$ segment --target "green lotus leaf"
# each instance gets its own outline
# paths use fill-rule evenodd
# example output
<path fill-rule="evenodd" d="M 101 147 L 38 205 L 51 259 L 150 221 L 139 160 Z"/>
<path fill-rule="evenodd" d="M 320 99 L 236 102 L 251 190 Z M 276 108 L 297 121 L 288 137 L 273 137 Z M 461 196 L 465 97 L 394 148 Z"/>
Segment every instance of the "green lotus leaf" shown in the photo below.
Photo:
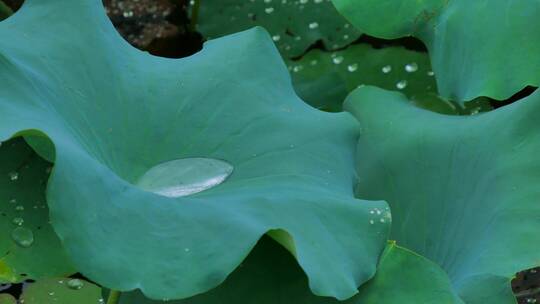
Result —
<path fill-rule="evenodd" d="M 122 40 L 108 19 L 99 0 L 49 1 L 27 0 L 21 10 L 0 24 L 0 36 L 11 38 L 0 42 L 0 139 L 7 139 L 14 135 L 50 138 L 50 144 L 37 140 L 38 153 L 55 157 L 55 165 L 48 183 L 47 198 L 52 223 L 75 267 L 88 278 L 108 288 L 124 291 L 140 288 L 151 299 L 180 299 L 204 292 L 218 285 L 241 263 L 261 236 L 268 232 L 292 253 L 308 276 L 310 287 L 315 294 L 345 299 L 355 295 L 358 287 L 374 275 L 378 259 L 385 245 L 390 221 L 373 226 L 369 223 L 373 210 L 384 210 L 386 203 L 379 201 L 363 201 L 354 198 L 354 163 L 358 124 L 348 113 L 325 113 L 309 107 L 295 95 L 288 72 L 268 34 L 259 28 L 206 43 L 203 51 L 190 57 L 176 60 L 155 57 L 135 49 Z M 224 165 L 211 169 L 198 193 L 182 196 L 191 185 L 186 175 L 174 175 L 170 180 L 157 171 L 172 172 L 182 161 L 193 167 L 205 166 L 199 159 L 232 166 L 232 172 Z M 150 184 L 146 178 L 154 173 L 159 182 Z"/>
<path fill-rule="evenodd" d="M 370 35 L 390 39 L 412 35 L 421 39 L 426 45 L 429 51 L 433 68 L 437 76 L 438 87 L 441 95 L 451 100 L 466 101 L 481 96 L 487 96 L 497 99 L 506 99 L 528 85 L 538 86 L 540 82 L 540 61 L 533 58 L 540 52 L 540 44 L 537 39 L 530 39 L 531 36 L 538 36 L 540 3 L 533 0 L 526 0 L 514 2 L 503 0 L 478 1 L 460 0 L 453 1 L 443 0 L 410 1 L 402 0 L 332 0 L 336 7 L 344 16 L 358 28 Z"/>
<path fill-rule="evenodd" d="M 51 167 L 50 163 L 43 160 L 21 139 L 4 142 L 0 147 L 0 234 L 0 283 L 19 282 L 29 279 L 38 279 L 43 277 L 59 275 L 68 275 L 74 272 L 57 236 L 49 222 L 48 210 L 45 198 L 45 191 L 46 183 Z"/>
<path fill-rule="evenodd" d="M 101 297 L 101 289 L 97 286 L 89 282 L 80 279 L 60 278 L 47 278 L 28 285 L 23 291 L 21 298 L 21 303 L 30 304 L 70 304 L 74 303 L 81 304 L 95 304 L 104 303 L 104 301 Z"/>
<path fill-rule="evenodd" d="M 271 1 L 255 0 L 251 1 L 241 0 L 206 0 L 200 2 L 200 8 L 198 24 L 198 29 L 205 37 L 214 38 L 246 30 L 254 26 L 262 26 L 268 30 L 283 56 L 287 58 L 300 56 L 312 45 L 321 40 L 327 49 L 335 50 L 348 45 L 355 41 L 361 34 L 340 15 L 329 0 L 279 0 Z"/>
<path fill-rule="evenodd" d="M 457 293 L 468 303 L 514 303 L 510 283 L 516 272 L 540 265 L 540 244 L 535 241 L 540 227 L 540 210 L 538 186 L 540 174 L 537 156 L 540 151 L 540 138 L 537 126 L 537 117 L 540 110 L 540 94 L 535 94 L 518 102 L 491 112 L 465 117 L 447 116 L 430 112 L 411 106 L 404 95 L 371 87 L 364 87 L 353 92 L 344 106 L 359 119 L 362 129 L 358 147 L 357 171 L 359 176 L 357 196 L 366 199 L 385 199 L 391 207 L 393 219 L 391 238 L 440 265 L 448 274 Z M 490 297 L 498 301 L 485 301 Z"/>
<path fill-rule="evenodd" d="M 156 304 L 160 303 L 181 304 L 208 304 L 227 303 L 250 304 L 287 304 L 291 303 L 306 304 L 392 304 L 396 303 L 411 304 L 421 303 L 426 304 L 462 304 L 461 300 L 453 293 L 448 277 L 438 266 L 418 255 L 392 243 L 388 245 L 381 258 L 376 276 L 366 284 L 361 287 L 358 295 L 348 300 L 341 302 L 334 299 L 314 296 L 307 287 L 308 282 L 295 260 L 283 249 L 279 247 L 271 239 L 263 238 L 241 266 L 229 277 L 225 283 L 208 293 L 184 300 L 165 302 L 148 300 L 139 291 L 120 295 L 120 304 Z"/>

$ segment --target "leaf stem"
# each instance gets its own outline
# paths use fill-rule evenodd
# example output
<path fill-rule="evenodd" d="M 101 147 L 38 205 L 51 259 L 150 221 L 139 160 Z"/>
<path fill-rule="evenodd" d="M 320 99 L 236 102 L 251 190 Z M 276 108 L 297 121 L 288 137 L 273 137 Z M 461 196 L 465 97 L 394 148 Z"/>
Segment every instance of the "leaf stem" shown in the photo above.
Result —
<path fill-rule="evenodd" d="M 190 27 L 193 32 L 197 31 L 196 30 L 199 15 L 200 5 L 200 0 L 192 0 L 191 18 Z"/>
<path fill-rule="evenodd" d="M 13 14 L 13 13 L 12 9 L 8 6 L 1 0 L 0 1 L 0 21 L 4 19 L 5 19 Z"/>
<path fill-rule="evenodd" d="M 117 304 L 119 303 L 119 299 L 121 294 L 121 292 L 116 290 L 111 290 L 109 295 L 108 297 L 107 304 Z"/>

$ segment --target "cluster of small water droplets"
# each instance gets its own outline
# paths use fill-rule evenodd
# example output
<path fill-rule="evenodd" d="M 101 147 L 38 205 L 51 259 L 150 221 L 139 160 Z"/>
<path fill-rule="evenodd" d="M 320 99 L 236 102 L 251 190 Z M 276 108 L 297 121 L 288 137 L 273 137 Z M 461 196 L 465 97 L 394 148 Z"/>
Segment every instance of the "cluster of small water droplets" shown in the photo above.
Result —
<path fill-rule="evenodd" d="M 392 218 L 391 215 L 390 210 L 387 206 L 385 209 L 374 208 L 369 211 L 369 215 L 373 216 L 369 221 L 370 224 L 373 225 L 378 222 L 379 223 L 387 223 L 391 222 Z"/>

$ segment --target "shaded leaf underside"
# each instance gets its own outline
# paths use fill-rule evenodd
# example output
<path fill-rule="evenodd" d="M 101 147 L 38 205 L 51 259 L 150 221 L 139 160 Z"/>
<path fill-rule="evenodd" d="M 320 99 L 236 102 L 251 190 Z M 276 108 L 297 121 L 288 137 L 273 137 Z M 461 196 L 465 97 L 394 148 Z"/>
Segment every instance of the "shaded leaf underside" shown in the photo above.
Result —
<path fill-rule="evenodd" d="M 341 302 L 333 299 L 314 296 L 307 287 L 308 282 L 295 261 L 286 251 L 268 238 L 263 238 L 250 255 L 232 275 L 219 287 L 205 294 L 189 299 L 169 302 L 153 301 L 146 298 L 138 292 L 134 292 L 122 295 L 120 304 L 147 304 L 160 303 L 183 304 L 207 304 L 228 303 L 251 304 L 286 304 L 290 303 L 307 304 L 396 304 L 400 303 L 411 304 L 415 303 L 430 304 L 459 304 L 463 303 L 453 292 L 448 279 L 442 270 L 431 262 L 407 250 L 390 243 L 381 258 L 376 276 L 359 290 L 359 294 L 348 300 Z"/>

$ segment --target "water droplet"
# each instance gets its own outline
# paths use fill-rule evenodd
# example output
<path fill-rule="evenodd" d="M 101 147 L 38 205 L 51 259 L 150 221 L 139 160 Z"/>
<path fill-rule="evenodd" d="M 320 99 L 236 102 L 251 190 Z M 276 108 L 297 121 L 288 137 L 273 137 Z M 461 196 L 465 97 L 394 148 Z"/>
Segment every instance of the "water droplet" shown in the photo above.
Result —
<path fill-rule="evenodd" d="M 390 73 L 392 70 L 392 66 L 388 65 L 387 65 L 383 67 L 382 67 L 381 71 L 386 74 Z"/>
<path fill-rule="evenodd" d="M 371 220 L 368 222 L 372 225 L 376 222 L 373 220 Z"/>
<path fill-rule="evenodd" d="M 50 296 L 54 296 L 56 294 L 53 292 L 48 292 L 49 297 Z"/>
<path fill-rule="evenodd" d="M 172 198 L 185 196 L 200 192 L 214 187 L 224 182 L 232 173 L 234 169 L 232 165 L 224 161 L 210 158 L 184 158 L 163 163 L 150 168 L 136 183 L 141 189 Z"/>
<path fill-rule="evenodd" d="M 18 201 L 14 198 L 10 199 L 9 203 L 14 204 L 18 203 L 16 202 Z"/>
<path fill-rule="evenodd" d="M 313 22 L 309 23 L 309 28 L 311 29 L 315 29 L 319 27 L 319 24 L 316 22 Z"/>
<path fill-rule="evenodd" d="M 79 290 L 80 289 L 84 286 L 84 282 L 82 280 L 78 279 L 71 279 L 67 282 L 67 286 L 71 289 Z"/>
<path fill-rule="evenodd" d="M 191 250 L 189 248 L 185 248 L 184 250 L 185 252 L 189 252 Z"/>
<path fill-rule="evenodd" d="M 348 65 L 347 70 L 350 72 L 354 72 L 358 70 L 358 64 L 355 63 L 353 64 Z"/>
<path fill-rule="evenodd" d="M 12 221 L 13 224 L 18 226 L 22 226 L 24 223 L 24 219 L 20 217 L 15 217 Z"/>
<path fill-rule="evenodd" d="M 385 223 L 387 221 L 383 218 L 381 218 L 380 221 L 381 223 Z"/>
<path fill-rule="evenodd" d="M 399 81 L 396 85 L 396 88 L 400 90 L 402 90 L 406 88 L 408 84 L 409 83 L 405 80 L 403 80 Z"/>
<path fill-rule="evenodd" d="M 19 205 L 15 207 L 15 210 L 18 211 L 24 211 L 24 206 L 20 205 Z"/>
<path fill-rule="evenodd" d="M 418 67 L 417 63 L 413 62 L 412 63 L 406 64 L 405 67 L 405 71 L 409 73 L 412 73 L 417 71 L 418 69 Z"/>
<path fill-rule="evenodd" d="M 526 303 L 537 303 L 537 300 L 534 298 L 527 298 Z"/>
<path fill-rule="evenodd" d="M 313 65 L 317 65 L 318 62 L 319 61 L 315 59 L 310 61 L 310 65 L 315 66 Z"/>
<path fill-rule="evenodd" d="M 433 76 L 436 74 L 432 71 L 428 71 L 427 74 L 429 76 Z"/>
<path fill-rule="evenodd" d="M 341 64 L 343 62 L 344 58 L 343 56 L 337 56 L 332 59 L 332 60 L 334 64 Z"/>
<path fill-rule="evenodd" d="M 19 173 L 17 172 L 11 172 L 8 174 L 11 181 L 15 181 L 18 180 L 19 176 Z"/>
<path fill-rule="evenodd" d="M 303 66 L 301 65 L 297 65 L 293 67 L 293 72 L 294 72 L 296 73 L 301 71 L 302 69 L 303 71 Z"/>
<path fill-rule="evenodd" d="M 21 247 L 26 248 L 31 247 L 34 241 L 34 236 L 32 230 L 29 229 L 25 227 L 18 227 L 13 230 L 11 234 L 12 238 L 15 242 L 15 243 Z"/>
<path fill-rule="evenodd" d="M 282 38 L 281 37 L 280 35 L 276 35 L 272 36 L 273 41 L 277 42 L 278 41 Z"/>
<path fill-rule="evenodd" d="M 268 14 L 272 14 L 270 13 L 274 12 L 274 8 L 272 7 L 267 7 L 269 8 L 265 8 L 265 12 Z"/>

